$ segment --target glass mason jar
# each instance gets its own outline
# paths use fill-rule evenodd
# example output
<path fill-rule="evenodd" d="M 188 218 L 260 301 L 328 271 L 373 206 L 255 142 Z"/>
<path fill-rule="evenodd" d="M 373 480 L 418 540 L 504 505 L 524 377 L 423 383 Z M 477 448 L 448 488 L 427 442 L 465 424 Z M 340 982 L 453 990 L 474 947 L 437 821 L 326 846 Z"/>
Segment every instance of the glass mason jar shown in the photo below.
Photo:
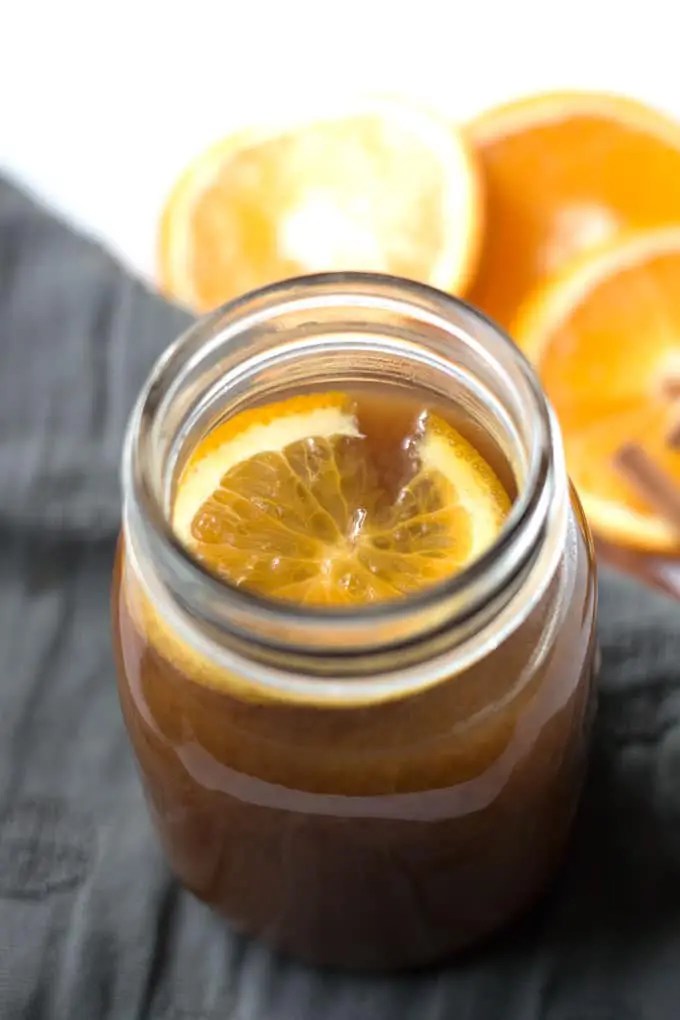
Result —
<path fill-rule="evenodd" d="M 233 302 L 192 327 L 158 361 L 130 419 L 123 465 L 124 513 L 114 589 L 114 627 L 122 708 L 155 824 L 173 869 L 186 886 L 226 915 L 235 926 L 313 964 L 358 968 L 387 968 L 429 964 L 485 936 L 531 903 L 560 860 L 581 787 L 589 722 L 595 642 L 596 588 L 591 540 L 578 500 L 568 484 L 558 428 L 529 364 L 506 337 L 466 304 L 415 283 L 377 275 L 337 274 L 288 281 Z M 278 400 L 282 391 L 343 388 L 358 383 L 419 388 L 462 409 L 499 446 L 516 479 L 517 499 L 496 543 L 464 572 L 415 596 L 354 611 L 271 602 L 214 578 L 179 543 L 168 525 L 174 484 L 188 452 L 215 422 L 254 403 Z"/>

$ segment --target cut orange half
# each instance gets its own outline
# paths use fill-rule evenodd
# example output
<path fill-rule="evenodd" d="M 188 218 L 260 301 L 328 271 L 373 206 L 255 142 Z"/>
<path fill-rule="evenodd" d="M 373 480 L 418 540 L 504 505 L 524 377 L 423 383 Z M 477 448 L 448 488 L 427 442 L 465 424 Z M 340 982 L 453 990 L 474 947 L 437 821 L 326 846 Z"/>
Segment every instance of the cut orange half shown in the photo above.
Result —
<path fill-rule="evenodd" d="M 607 243 L 629 231 L 661 227 L 680 220 L 680 126 L 661 114 L 630 99 L 598 93 L 562 93 L 533 96 L 487 112 L 469 126 L 468 136 L 475 149 L 484 177 L 487 228 L 476 279 L 469 299 L 507 328 L 531 290 L 542 287 L 549 278 L 560 273 L 571 259 Z"/>
<path fill-rule="evenodd" d="M 669 479 L 680 486 L 680 454 L 672 437 L 680 422 L 680 227 L 637 234 L 577 263 L 528 301 L 512 328 L 519 343 L 536 364 L 543 383 L 561 422 L 570 472 L 594 529 L 611 541 L 651 551 L 678 550 L 680 535 L 620 470 L 620 453 L 632 444 L 640 448 Z"/>
<path fill-rule="evenodd" d="M 464 289 L 474 269 L 480 234 L 480 202 L 474 161 L 463 137 L 428 112 L 398 102 L 365 102 L 355 108 L 252 129 L 225 139 L 200 156 L 181 177 L 168 201 L 161 223 L 159 254 L 161 283 L 167 293 L 199 312 L 210 310 L 235 296 L 281 279 L 321 271 L 361 270 L 386 272 L 416 279 L 452 292 Z"/>
<path fill-rule="evenodd" d="M 426 588 L 463 569 L 493 543 L 510 508 L 508 496 L 490 466 L 464 437 L 439 417 L 427 416 L 415 441 L 412 476 L 395 493 L 386 491 L 366 450 L 351 399 L 342 393 L 302 396 L 242 413 L 213 430 L 194 452 L 179 481 L 172 520 L 177 535 L 194 556 L 219 577 L 264 596 L 309 605 L 358 605 L 399 598 Z"/>

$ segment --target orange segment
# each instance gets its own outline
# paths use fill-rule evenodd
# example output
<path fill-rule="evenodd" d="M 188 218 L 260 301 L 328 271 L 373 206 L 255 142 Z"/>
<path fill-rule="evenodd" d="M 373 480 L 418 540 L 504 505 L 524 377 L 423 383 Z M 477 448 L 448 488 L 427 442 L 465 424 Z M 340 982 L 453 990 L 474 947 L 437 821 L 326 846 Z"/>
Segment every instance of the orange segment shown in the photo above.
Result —
<path fill-rule="evenodd" d="M 402 597 L 443 580 L 480 555 L 495 539 L 509 510 L 509 498 L 489 465 L 457 431 L 436 416 L 426 417 L 416 439 L 412 476 L 395 492 L 386 491 L 360 434 L 351 400 L 339 393 L 292 399 L 237 415 L 206 438 L 196 449 L 179 481 L 173 516 L 175 532 L 196 557 L 223 579 L 268 597 L 315 605 L 358 605 Z"/>
<path fill-rule="evenodd" d="M 679 536 L 634 489 L 613 465 L 616 452 L 627 442 L 637 443 L 680 486 L 680 453 L 668 444 L 669 433 L 679 423 L 678 382 L 680 378 L 680 227 L 639 234 L 578 261 L 525 305 L 513 327 L 520 345 L 534 361 L 561 423 L 570 472 L 595 529 L 608 539 L 649 550 L 667 551 L 678 546 Z"/>
<path fill-rule="evenodd" d="M 507 328 L 529 291 L 542 286 L 549 277 L 560 272 L 573 257 L 591 251 L 630 230 L 657 227 L 680 221 L 680 127 L 660 114 L 632 100 L 606 94 L 570 93 L 531 97 L 488 112 L 470 126 L 468 132 L 483 170 L 487 205 L 487 225 L 479 271 L 469 299 Z"/>
<path fill-rule="evenodd" d="M 457 133 L 428 113 L 404 104 L 367 102 L 355 109 L 249 131 L 224 140 L 199 157 L 175 186 L 162 219 L 159 251 L 161 282 L 168 293 L 198 311 L 207 311 L 235 296 L 274 281 L 311 272 L 341 270 L 374 270 L 410 277 L 453 291 L 463 289 L 474 267 L 480 228 L 480 206 L 476 173 L 467 145 Z"/>

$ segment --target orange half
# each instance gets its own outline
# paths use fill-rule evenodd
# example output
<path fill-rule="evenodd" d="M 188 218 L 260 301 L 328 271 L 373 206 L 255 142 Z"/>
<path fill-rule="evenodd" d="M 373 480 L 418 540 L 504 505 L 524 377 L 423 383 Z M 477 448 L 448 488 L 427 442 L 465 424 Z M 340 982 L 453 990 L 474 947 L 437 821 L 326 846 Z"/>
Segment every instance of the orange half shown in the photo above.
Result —
<path fill-rule="evenodd" d="M 168 201 L 162 218 L 159 247 L 160 279 L 167 293 L 198 312 L 209 311 L 232 297 L 281 279 L 321 271 L 363 270 L 384 272 L 416 279 L 448 291 L 463 291 L 474 270 L 480 234 L 481 208 L 476 167 L 468 146 L 461 134 L 431 114 L 402 102 L 365 102 L 355 108 L 252 129 L 225 139 L 200 156 L 180 179 Z"/>
<path fill-rule="evenodd" d="M 680 454 L 672 437 L 680 423 L 680 226 L 636 235 L 577 262 L 527 302 L 513 326 L 514 335 L 536 366 L 562 426 L 569 469 L 594 529 L 611 541 L 651 551 L 667 552 L 680 547 L 680 536 L 672 524 L 657 512 L 615 465 L 618 453 L 630 442 L 640 447 L 671 481 L 680 486 Z"/>
<path fill-rule="evenodd" d="M 508 329 L 528 293 L 545 285 L 549 278 L 562 272 L 570 260 L 608 243 L 632 230 L 655 228 L 680 221 L 680 127 L 670 119 L 640 103 L 614 95 L 591 93 L 559 93 L 530 97 L 487 112 L 468 126 L 468 137 L 478 157 L 484 180 L 487 227 L 477 276 L 469 299 Z"/>

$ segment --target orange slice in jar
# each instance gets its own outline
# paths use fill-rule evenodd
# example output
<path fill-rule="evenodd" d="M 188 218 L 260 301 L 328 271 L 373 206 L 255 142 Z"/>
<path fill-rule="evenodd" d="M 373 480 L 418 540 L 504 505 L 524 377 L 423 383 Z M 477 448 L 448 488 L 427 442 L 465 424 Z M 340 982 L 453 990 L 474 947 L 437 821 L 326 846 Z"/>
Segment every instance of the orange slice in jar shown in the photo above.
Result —
<path fill-rule="evenodd" d="M 196 558 L 220 578 L 266 597 L 317 606 L 354 606 L 400 598 L 442 581 L 465 567 L 493 544 L 510 509 L 510 499 L 491 467 L 458 431 L 436 415 L 426 415 L 415 441 L 412 476 L 394 493 L 385 488 L 366 450 L 351 399 L 340 392 L 300 396 L 243 412 L 214 429 L 195 449 L 178 482 L 172 521 L 178 537 Z"/>

